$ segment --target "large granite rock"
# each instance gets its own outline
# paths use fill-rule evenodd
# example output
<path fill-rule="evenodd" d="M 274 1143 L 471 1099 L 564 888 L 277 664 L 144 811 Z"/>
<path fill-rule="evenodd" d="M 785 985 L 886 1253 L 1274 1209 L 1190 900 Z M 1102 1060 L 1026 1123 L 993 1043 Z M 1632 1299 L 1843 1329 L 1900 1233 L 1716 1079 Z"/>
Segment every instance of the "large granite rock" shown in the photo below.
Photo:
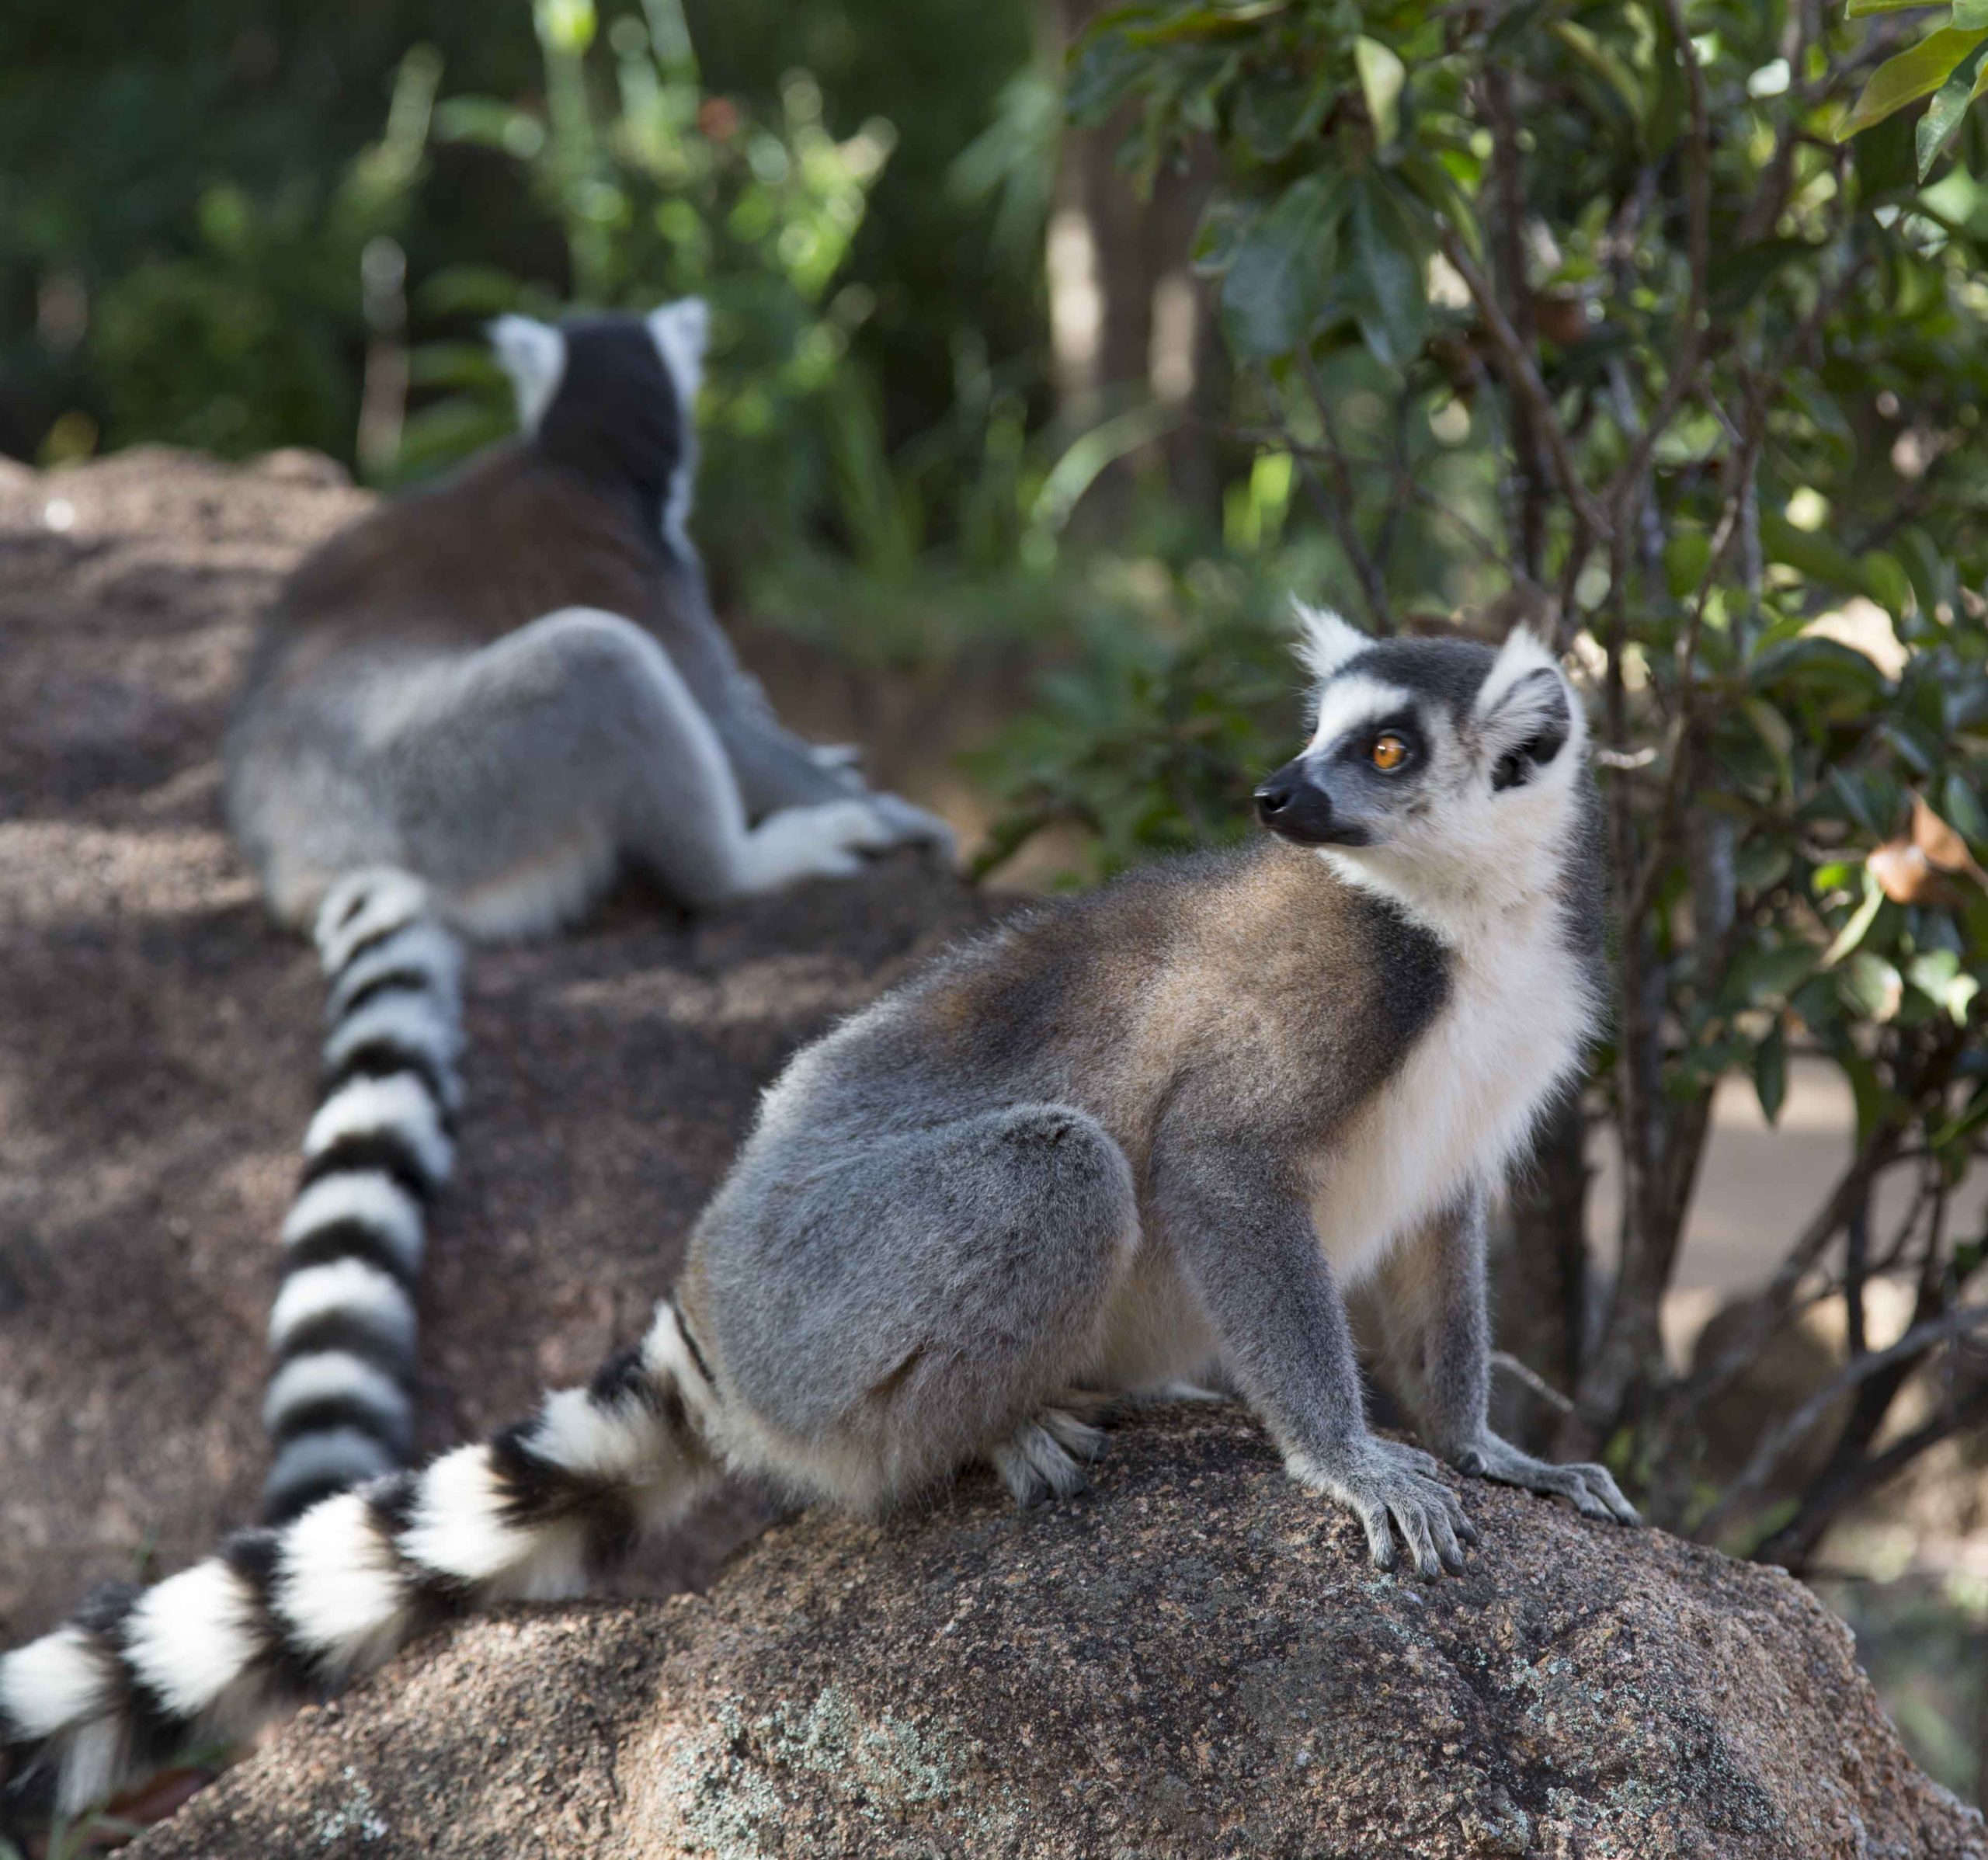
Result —
<path fill-rule="evenodd" d="M 57 475 L 0 468 L 0 1646 L 47 1628 L 96 1581 L 179 1566 L 251 1514 L 266 1458 L 259 1420 L 276 1243 L 314 1093 L 322 986 L 308 947 L 268 923 L 221 826 L 217 750 L 227 705 L 258 607 L 297 557 L 367 503 L 325 460 L 290 454 L 235 470 L 187 454 L 148 449 Z M 583 933 L 551 944 L 477 954 L 467 979 L 467 1107 L 458 1177 L 437 1208 L 422 1303 L 422 1440 L 439 1447 L 526 1411 L 541 1385 L 585 1375 L 671 1282 L 683 1232 L 720 1173 L 763 1085 L 793 1047 L 873 994 L 913 954 L 989 908 L 907 860 L 849 885 L 817 885 L 690 921 L 641 896 L 623 898 Z M 763 1514 L 735 1504 L 632 1579 L 645 1592 L 693 1578 Z"/>
<path fill-rule="evenodd" d="M 1446 1860 L 1528 1854 L 1559 1860 L 1984 1860 L 1982 1821 L 1912 1768 L 1854 1661 L 1847 1632 L 1792 1579 L 1658 1535 L 1588 1523 L 1550 1501 L 1472 1484 L 1465 1500 L 1485 1535 L 1464 1576 L 1425 1584 L 1375 1573 L 1350 1519 L 1290 1482 L 1260 1434 L 1236 1409 L 1201 1407 L 1138 1415 L 1116 1437 L 1087 1496 L 1019 1515 L 989 1478 L 971 1478 L 923 1511 L 876 1526 L 812 1514 L 777 1528 L 739 1556 L 706 1595 L 511 1614 L 436 1637 L 328 1708 L 307 1711 L 270 1747 L 135 1845 L 132 1860 L 544 1857 L 542 1860 Z"/>

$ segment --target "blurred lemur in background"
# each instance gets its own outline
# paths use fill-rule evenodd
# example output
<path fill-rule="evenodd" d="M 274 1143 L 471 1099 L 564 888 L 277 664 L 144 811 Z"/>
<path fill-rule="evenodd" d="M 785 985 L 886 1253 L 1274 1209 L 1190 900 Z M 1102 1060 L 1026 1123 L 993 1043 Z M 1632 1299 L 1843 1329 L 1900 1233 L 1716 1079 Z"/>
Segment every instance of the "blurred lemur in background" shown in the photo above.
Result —
<path fill-rule="evenodd" d="M 755 1128 L 693 1230 L 682 1274 L 640 1344 L 489 1440 L 319 1501 L 280 1530 L 249 1531 L 153 1590 L 106 1603 L 0 1660 L 0 1740 L 58 1750 L 65 1799 L 80 1803 L 177 1738 L 241 1733 L 282 1695 L 377 1666 L 430 1621 L 505 1598 L 569 1596 L 645 1531 L 666 1528 L 725 1471 L 767 1478 L 800 1497 L 874 1508 L 985 1461 L 1024 1503 L 1080 1483 L 1105 1397 L 1219 1372 L 1258 1414 L 1293 1477 L 1354 1512 L 1375 1563 L 1455 1567 L 1474 1531 L 1434 1456 L 1465 1472 L 1566 1497 L 1591 1517 L 1635 1518 L 1606 1469 L 1531 1458 L 1491 1431 L 1483 1215 L 1543 1111 L 1576 1078 L 1600 1014 L 1604 887 L 1582 710 L 1551 654 L 1523 631 L 1499 651 L 1458 640 L 1371 641 L 1330 615 L 1307 615 L 1305 650 L 1315 683 L 1309 742 L 1258 791 L 1267 834 L 1243 850 L 1156 864 L 961 946 L 799 1053 L 764 1098 Z M 1429 1451 L 1379 1437 L 1368 1427 L 1343 1293 L 1364 1281 L 1377 1292 L 1392 1375 Z"/>
<path fill-rule="evenodd" d="M 325 1100 L 305 1138 L 304 1185 L 283 1229 L 283 1280 L 271 1321 L 277 1365 L 264 1411 L 276 1451 L 264 1496 L 266 1518 L 287 1518 L 318 1497 L 402 1463 L 408 1444 L 413 1282 L 422 1248 L 426 1204 L 450 1173 L 458 1087 L 460 933 L 493 939 L 544 933 L 580 914 L 626 865 L 687 907 L 858 870 L 866 854 L 907 841 L 951 850 L 944 823 L 893 795 L 867 791 L 844 753 L 814 747 L 783 728 L 718 626 L 687 530 L 697 452 L 693 412 L 706 341 L 705 307 L 690 299 L 653 312 L 547 324 L 509 315 L 492 326 L 496 353 L 514 384 L 522 433 L 437 487 L 385 504 L 315 551 L 290 578 L 261 631 L 226 743 L 231 824 L 278 918 L 315 930 L 331 988 Z"/>

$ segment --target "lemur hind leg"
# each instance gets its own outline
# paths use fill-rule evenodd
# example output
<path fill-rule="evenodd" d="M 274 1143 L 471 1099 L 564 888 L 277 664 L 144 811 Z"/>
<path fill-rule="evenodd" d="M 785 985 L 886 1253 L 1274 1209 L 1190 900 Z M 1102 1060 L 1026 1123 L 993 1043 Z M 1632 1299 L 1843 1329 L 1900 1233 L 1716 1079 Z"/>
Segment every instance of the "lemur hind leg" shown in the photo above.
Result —
<path fill-rule="evenodd" d="M 415 671 L 391 697 L 389 721 L 373 742 L 406 864 L 436 885 L 465 927 L 488 934 L 528 933 L 576 914 L 605 882 L 620 856 L 645 869 L 676 900 L 691 906 L 775 888 L 808 876 L 845 876 L 895 836 L 866 800 L 856 798 L 780 811 L 752 827 L 718 736 L 661 645 L 622 617 L 577 607 L 547 615 L 479 651 Z"/>
<path fill-rule="evenodd" d="M 1130 1164 L 1104 1129 L 1083 1112 L 1055 1104 L 1026 1104 L 968 1115 L 907 1135 L 853 1135 L 844 1154 L 788 1158 L 764 1180 L 735 1182 L 693 1251 L 693 1278 L 703 1258 L 721 1361 L 720 1386 L 735 1389 L 746 1433 L 736 1457 L 815 1494 L 864 1509 L 881 1506 L 977 1462 L 992 1462 L 1024 1502 L 1080 1483 L 1079 1465 L 1099 1449 L 1103 1402 L 1078 1388 L 1097 1366 L 1106 1314 L 1139 1241 Z"/>

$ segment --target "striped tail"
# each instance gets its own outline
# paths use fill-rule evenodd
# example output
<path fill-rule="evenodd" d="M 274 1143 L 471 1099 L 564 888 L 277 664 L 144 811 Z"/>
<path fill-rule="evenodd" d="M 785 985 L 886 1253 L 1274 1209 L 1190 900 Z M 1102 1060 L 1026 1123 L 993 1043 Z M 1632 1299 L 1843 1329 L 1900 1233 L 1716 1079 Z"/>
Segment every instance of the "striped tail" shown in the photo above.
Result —
<path fill-rule="evenodd" d="M 423 1256 L 426 1208 L 450 1175 L 460 1086 L 461 945 L 437 916 L 426 885 L 405 871 L 377 869 L 344 878 L 327 895 L 314 933 L 329 985 L 324 1095 L 304 1139 L 302 1184 L 282 1230 L 282 1280 L 269 1323 L 276 1367 L 262 1410 L 274 1453 L 262 1499 L 264 1521 L 280 1524 L 323 1497 L 405 1464 L 410 1445 L 415 1319 L 412 1297 Z"/>
<path fill-rule="evenodd" d="M 645 1533 L 677 1521 L 716 1476 L 705 1433 L 717 1398 L 673 1301 L 663 1302 L 641 1345 L 610 1360 L 587 1387 L 548 1394 L 534 1418 L 430 1462 L 322 1499 L 286 1525 L 238 1533 L 215 1556 L 149 1589 L 103 1595 L 63 1626 L 0 1659 L 0 1747 L 58 1763 L 57 1797 L 65 1812 L 84 1808 L 193 1742 L 243 1737 L 280 1705 L 376 1667 L 433 1622 L 506 1601 L 574 1596 Z"/>

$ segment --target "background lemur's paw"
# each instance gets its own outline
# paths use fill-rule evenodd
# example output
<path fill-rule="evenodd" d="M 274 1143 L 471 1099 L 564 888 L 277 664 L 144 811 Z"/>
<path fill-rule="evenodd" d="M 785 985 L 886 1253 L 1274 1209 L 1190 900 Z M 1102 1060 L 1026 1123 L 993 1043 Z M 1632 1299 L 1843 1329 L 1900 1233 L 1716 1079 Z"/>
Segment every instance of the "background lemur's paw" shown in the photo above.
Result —
<path fill-rule="evenodd" d="M 1048 1406 L 990 1451 L 989 1457 L 1019 1505 L 1025 1509 L 1051 1497 L 1068 1498 L 1083 1490 L 1088 1483 L 1083 1466 L 1103 1451 L 1106 1439 L 1100 1428 L 1069 1407 Z M 1089 1405 L 1083 1396 L 1076 1396 L 1072 1406 Z"/>
<path fill-rule="evenodd" d="M 1559 1465 L 1527 1455 L 1493 1434 L 1457 1454 L 1456 1464 L 1463 1472 L 1544 1494 L 1567 1497 L 1583 1515 L 1632 1525 L 1641 1525 L 1641 1515 L 1621 1493 L 1611 1474 L 1602 1465 L 1592 1463 Z"/>
<path fill-rule="evenodd" d="M 823 803 L 794 812 L 792 819 L 803 822 L 814 840 L 816 869 L 830 875 L 848 875 L 862 869 L 867 855 L 881 852 L 895 843 L 890 829 L 870 797 Z"/>
<path fill-rule="evenodd" d="M 1418 1573 L 1430 1578 L 1464 1566 L 1464 1545 L 1478 1542 L 1478 1534 L 1455 1493 L 1442 1481 L 1439 1464 L 1430 1455 L 1404 1444 L 1369 1436 L 1332 1467 L 1304 1459 L 1293 1466 L 1300 1479 L 1351 1508 L 1364 1527 L 1373 1563 L 1382 1570 L 1392 1570 L 1398 1559 L 1395 1535 L 1398 1531 Z"/>
<path fill-rule="evenodd" d="M 891 793 L 880 791 L 868 796 L 869 802 L 883 823 L 891 845 L 920 845 L 929 848 L 947 865 L 953 864 L 958 854 L 954 831 L 944 820 Z"/>

